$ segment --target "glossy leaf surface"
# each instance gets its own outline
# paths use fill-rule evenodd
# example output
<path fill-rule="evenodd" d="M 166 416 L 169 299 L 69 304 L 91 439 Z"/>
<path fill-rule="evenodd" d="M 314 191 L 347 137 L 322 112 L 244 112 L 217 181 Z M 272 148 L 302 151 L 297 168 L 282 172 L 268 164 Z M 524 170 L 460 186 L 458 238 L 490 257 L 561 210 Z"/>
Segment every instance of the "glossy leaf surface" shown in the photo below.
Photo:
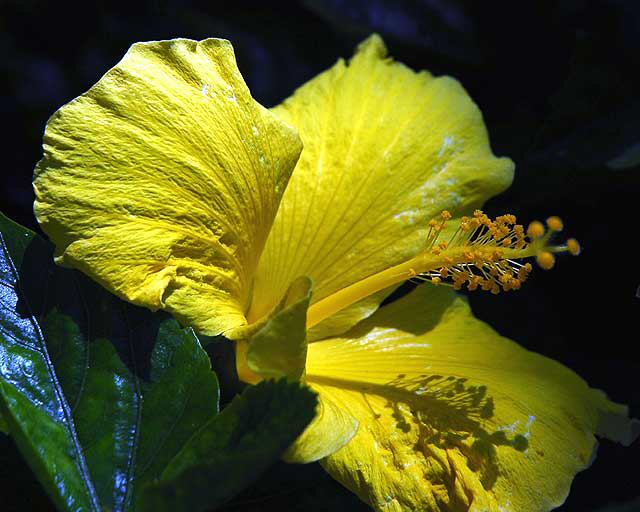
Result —
<path fill-rule="evenodd" d="M 39 237 L 3 217 L 0 224 L 2 236 L 1 257 L 0 382 L 2 415 L 15 442 L 58 508 L 62 510 L 126 510 L 131 508 L 134 491 L 145 482 L 158 478 L 170 461 L 199 427 L 217 415 L 218 385 L 209 360 L 192 331 L 181 327 L 166 314 L 156 314 L 125 304 L 76 272 L 53 266 L 50 246 Z"/>
<path fill-rule="evenodd" d="M 70 510 L 99 510 L 99 501 L 76 430 L 71 408 L 64 395 L 62 382 L 56 376 L 43 331 L 33 311 L 19 291 L 24 285 L 19 273 L 28 257 L 26 248 L 40 246 L 41 251 L 44 244 L 31 233 L 3 218 L 0 242 L 0 373 L 0 408 L 8 430 L 40 481 L 54 501 L 58 508 Z M 43 283 L 34 280 L 34 285 Z"/>
<path fill-rule="evenodd" d="M 314 394 L 299 385 L 272 381 L 249 389 L 218 416 L 219 389 L 216 376 L 198 338 L 164 313 L 152 313 L 123 302 L 77 272 L 52 265 L 52 246 L 36 235 L 0 215 L 0 426 L 7 430 L 59 510 L 135 510 L 137 502 L 144 510 L 160 510 L 158 502 L 171 504 L 170 510 L 206 509 L 221 503 L 250 483 L 288 447 L 313 417 L 316 401 Z"/>

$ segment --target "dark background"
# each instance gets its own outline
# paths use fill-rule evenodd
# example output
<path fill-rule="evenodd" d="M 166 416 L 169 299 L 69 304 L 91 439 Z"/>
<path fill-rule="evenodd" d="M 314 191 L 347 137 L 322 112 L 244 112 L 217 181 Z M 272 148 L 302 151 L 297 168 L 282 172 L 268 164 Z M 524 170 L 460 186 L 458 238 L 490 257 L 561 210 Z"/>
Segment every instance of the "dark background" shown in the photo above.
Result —
<path fill-rule="evenodd" d="M 613 400 L 629 404 L 633 415 L 640 417 L 640 361 L 632 355 L 637 351 L 640 307 L 636 209 L 640 191 L 640 84 L 637 76 L 640 48 L 640 2 L 628 0 L 533 2 L 480 2 L 469 0 L 406 0 L 402 1 L 314 0 L 295 2 L 196 2 L 169 0 L 76 3 L 0 0 L 0 111 L 3 131 L 0 208 L 13 219 L 33 229 L 31 171 L 41 155 L 41 138 L 46 120 L 60 106 L 88 89 L 137 41 L 183 37 L 198 39 L 214 36 L 232 40 L 241 70 L 255 98 L 268 107 L 278 103 L 297 87 L 334 63 L 337 57 L 349 57 L 357 43 L 374 31 L 383 35 L 392 56 L 412 67 L 457 77 L 482 109 L 496 154 L 513 157 L 518 169 L 512 189 L 487 204 L 488 214 L 515 213 L 523 222 L 557 213 L 564 219 L 567 233 L 581 240 L 584 250 L 579 258 L 561 257 L 553 272 L 537 271 L 521 292 L 493 296 L 478 293 L 469 295 L 475 313 L 501 333 L 574 369 L 593 386 L 605 390 Z M 302 467 L 279 464 L 259 483 L 230 505 L 227 510 L 366 510 L 316 465 Z M 623 510 L 640 510 L 640 484 L 636 462 L 640 457 L 640 442 L 627 449 L 602 440 L 598 459 L 589 470 L 578 475 L 562 511 L 593 511 L 612 503 L 635 502 Z M 49 504 L 7 438 L 0 439 L 0 482 L 7 488 L 5 509 L 48 509 Z"/>

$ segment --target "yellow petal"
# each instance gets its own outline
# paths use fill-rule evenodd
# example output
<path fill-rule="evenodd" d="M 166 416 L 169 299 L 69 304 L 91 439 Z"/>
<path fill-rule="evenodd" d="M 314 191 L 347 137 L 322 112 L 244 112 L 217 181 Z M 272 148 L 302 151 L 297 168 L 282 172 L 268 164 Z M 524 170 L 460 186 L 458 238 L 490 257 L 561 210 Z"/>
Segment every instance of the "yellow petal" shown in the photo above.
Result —
<path fill-rule="evenodd" d="M 508 186 L 512 180 L 513 163 L 507 158 L 496 158 L 492 155 L 480 111 L 457 81 L 449 77 L 435 78 L 425 71 L 418 73 L 386 57 L 386 47 L 378 36 L 372 36 L 362 44 L 348 65 L 341 61 L 303 86 L 274 111 L 298 129 L 304 144 L 304 149 L 285 194 L 259 266 L 250 318 L 260 318 L 278 302 L 292 280 L 301 275 L 309 275 L 314 281 L 314 302 L 365 277 L 407 260 L 423 248 L 427 221 L 445 208 L 458 215 L 468 212 Z"/>
<path fill-rule="evenodd" d="M 48 123 L 44 140 L 45 154 L 35 170 L 36 214 L 43 228 L 56 245 L 57 263 L 80 269 L 123 298 L 151 309 L 164 308 L 204 333 L 213 335 L 244 323 L 253 274 L 280 201 L 302 145 L 295 131 L 253 100 L 237 68 L 230 42 L 213 38 L 201 42 L 179 39 L 133 45 L 121 62 L 87 92 L 56 112 Z"/>
<path fill-rule="evenodd" d="M 358 429 L 358 420 L 340 403 L 335 400 L 330 390 L 327 394 L 321 386 L 316 385 L 312 389 L 317 392 L 319 399 L 315 417 L 305 430 L 283 455 L 285 461 L 293 463 L 310 463 L 321 459 L 341 449 L 351 441 Z"/>
<path fill-rule="evenodd" d="M 518 346 L 472 316 L 466 302 L 445 289 L 423 284 L 409 295 L 385 307 L 341 337 L 309 344 L 307 360 L 307 382 L 355 417 L 361 423 L 358 432 L 349 444 L 323 461 L 326 470 L 377 510 L 443 511 L 448 510 L 541 512 L 563 503 L 574 474 L 589 464 L 596 442 L 593 434 L 625 434 L 604 430 L 618 421 L 618 430 L 629 428 L 625 407 L 609 402 L 602 393 L 589 388 L 583 380 L 560 364 Z"/>

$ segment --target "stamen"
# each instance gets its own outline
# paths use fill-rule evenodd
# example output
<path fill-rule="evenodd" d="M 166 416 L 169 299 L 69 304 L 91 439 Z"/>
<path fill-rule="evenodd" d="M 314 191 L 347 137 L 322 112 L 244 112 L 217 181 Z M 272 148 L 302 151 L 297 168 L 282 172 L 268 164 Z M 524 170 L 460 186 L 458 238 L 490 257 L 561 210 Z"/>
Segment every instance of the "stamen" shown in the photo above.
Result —
<path fill-rule="evenodd" d="M 439 217 L 430 221 L 424 250 L 414 258 L 357 282 L 313 304 L 308 310 L 307 327 L 311 327 L 336 312 L 380 290 L 412 278 L 430 281 L 434 284 L 453 286 L 454 290 L 466 286 L 471 291 L 480 289 L 496 294 L 502 291 L 518 290 L 533 270 L 530 263 L 521 264 L 517 260 L 534 257 L 542 269 L 551 269 L 555 262 L 554 253 L 565 252 L 575 255 L 580 252 L 580 246 L 575 239 L 569 239 L 564 246 L 549 245 L 550 237 L 564 228 L 561 219 L 554 216 L 547 218 L 548 231 L 540 221 L 533 221 L 525 231 L 524 227 L 516 222 L 516 216 L 507 214 L 492 220 L 480 210 L 476 210 L 472 217 L 462 217 L 456 230 L 447 240 L 439 240 L 452 216 L 448 211 L 443 211 Z"/>
<path fill-rule="evenodd" d="M 520 264 L 516 260 L 535 256 L 538 266 L 546 270 L 551 269 L 555 263 L 555 252 L 566 252 L 575 255 L 580 252 L 580 244 L 574 239 L 568 239 L 565 246 L 550 246 L 549 241 L 553 234 L 563 229 L 563 222 L 558 216 L 552 216 L 547 219 L 548 232 L 540 221 L 533 221 L 528 225 L 526 238 L 524 227 L 516 223 L 516 216 L 508 214 L 500 216 L 492 220 L 480 210 L 476 210 L 472 219 L 463 217 L 458 228 L 447 243 L 439 242 L 434 252 L 435 238 L 430 231 L 427 241 L 427 250 L 423 255 L 431 248 L 431 255 L 439 256 L 444 264 L 440 268 L 421 272 L 416 270 L 418 278 L 434 281 L 438 284 L 448 284 L 460 290 L 465 284 L 470 291 L 480 289 L 494 293 L 519 289 L 529 276 L 532 270 L 531 263 Z M 441 230 L 445 227 L 439 224 Z"/>

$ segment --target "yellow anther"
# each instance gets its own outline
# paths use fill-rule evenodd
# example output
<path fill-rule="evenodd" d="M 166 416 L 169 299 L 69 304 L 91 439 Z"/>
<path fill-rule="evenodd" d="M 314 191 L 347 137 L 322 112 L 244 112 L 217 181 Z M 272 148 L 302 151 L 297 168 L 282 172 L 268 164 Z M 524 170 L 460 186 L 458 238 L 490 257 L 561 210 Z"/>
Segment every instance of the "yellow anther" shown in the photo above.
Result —
<path fill-rule="evenodd" d="M 416 271 L 412 268 L 411 267 L 408 271 L 408 275 L 409 279 L 414 278 L 418 275 L 417 274 Z"/>
<path fill-rule="evenodd" d="M 434 227 L 438 226 L 438 222 L 434 219 L 431 219 L 428 224 L 431 228 L 436 228 Z"/>
<path fill-rule="evenodd" d="M 451 257 L 447 256 L 446 255 L 443 259 L 443 262 L 448 265 L 454 264 L 453 263 L 453 259 Z"/>
<path fill-rule="evenodd" d="M 468 286 L 468 290 L 472 291 L 476 290 L 481 283 L 483 279 L 479 276 L 473 276 L 469 281 Z"/>
<path fill-rule="evenodd" d="M 499 281 L 504 284 L 508 284 L 512 281 L 513 277 L 513 275 L 512 274 L 508 272 L 499 277 Z"/>
<path fill-rule="evenodd" d="M 557 232 L 562 231 L 563 227 L 563 223 L 562 221 L 559 217 L 555 216 L 551 216 L 546 221 L 547 225 L 551 231 L 553 231 Z"/>
<path fill-rule="evenodd" d="M 506 238 L 501 241 L 501 244 L 506 247 L 510 245 L 512 242 L 513 241 L 509 238 Z"/>
<path fill-rule="evenodd" d="M 441 217 L 443 221 L 451 220 L 452 216 L 449 211 L 445 210 L 441 212 Z"/>
<path fill-rule="evenodd" d="M 495 294 L 499 294 L 500 290 L 500 287 L 495 283 L 493 283 L 491 289 L 490 288 L 491 293 L 495 295 Z"/>
<path fill-rule="evenodd" d="M 541 251 L 536 257 L 537 264 L 542 268 L 546 270 L 550 269 L 554 266 L 555 262 L 555 257 L 551 252 L 547 251 Z"/>
<path fill-rule="evenodd" d="M 575 256 L 576 255 L 580 254 L 581 250 L 581 247 L 579 243 L 576 239 L 572 238 L 569 238 L 566 243 L 567 249 L 570 254 Z"/>
<path fill-rule="evenodd" d="M 530 263 L 527 263 L 521 267 L 520 268 L 517 273 L 520 283 L 524 282 L 528 277 L 532 270 L 532 267 Z"/>
<path fill-rule="evenodd" d="M 447 278 L 449 275 L 449 269 L 445 267 L 444 267 L 440 269 L 440 274 L 442 278 Z"/>
<path fill-rule="evenodd" d="M 434 277 L 432 277 L 431 282 L 436 285 L 440 284 L 442 279 L 436 276 Z"/>
<path fill-rule="evenodd" d="M 538 221 L 534 221 L 529 224 L 527 231 L 527 235 L 531 238 L 538 238 L 543 236 L 545 232 L 545 229 L 542 223 Z"/>
<path fill-rule="evenodd" d="M 443 251 L 447 249 L 448 247 L 448 243 L 444 241 L 442 241 L 438 244 L 438 248 Z"/>

